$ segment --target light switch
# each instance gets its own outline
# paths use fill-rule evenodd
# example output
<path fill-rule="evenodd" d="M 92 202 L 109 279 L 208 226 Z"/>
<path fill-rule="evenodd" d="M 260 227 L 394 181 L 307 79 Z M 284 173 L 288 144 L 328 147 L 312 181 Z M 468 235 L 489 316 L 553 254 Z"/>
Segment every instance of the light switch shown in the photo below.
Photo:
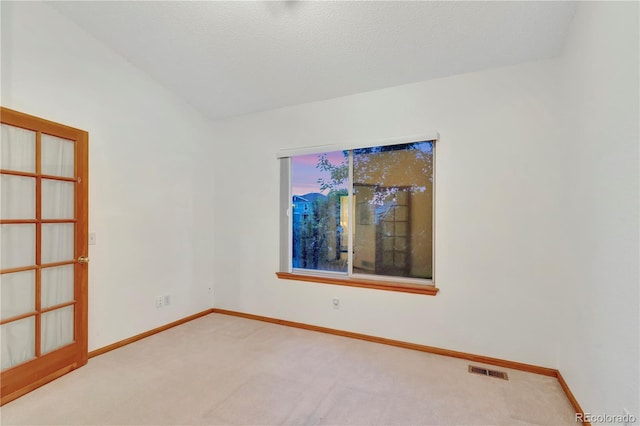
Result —
<path fill-rule="evenodd" d="M 94 233 L 89 233 L 89 237 L 88 240 L 89 240 L 88 244 L 91 245 L 95 245 L 96 243 L 96 234 Z"/>

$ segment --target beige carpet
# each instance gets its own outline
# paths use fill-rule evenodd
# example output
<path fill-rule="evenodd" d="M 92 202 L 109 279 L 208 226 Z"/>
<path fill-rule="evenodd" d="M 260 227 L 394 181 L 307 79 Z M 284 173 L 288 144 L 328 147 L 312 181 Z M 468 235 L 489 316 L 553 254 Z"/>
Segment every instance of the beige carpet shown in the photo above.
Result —
<path fill-rule="evenodd" d="M 219 314 L 212 314 L 90 360 L 88 365 L 0 408 L 0 422 L 4 425 L 111 425 L 120 424 L 153 425 L 167 424 L 236 425 L 522 425 L 528 424 L 575 425 L 572 408 L 556 379 L 508 369 L 509 381 L 470 374 L 467 370 L 469 362 L 410 350 Z"/>

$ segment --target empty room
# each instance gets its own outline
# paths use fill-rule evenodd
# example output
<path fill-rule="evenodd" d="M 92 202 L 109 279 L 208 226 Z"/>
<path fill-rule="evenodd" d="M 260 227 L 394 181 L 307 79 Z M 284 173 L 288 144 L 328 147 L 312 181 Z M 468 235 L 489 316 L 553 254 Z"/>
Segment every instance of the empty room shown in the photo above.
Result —
<path fill-rule="evenodd" d="M 640 424 L 640 31 L 639 2 L 273 1 L 26 2 L 1 0 L 0 270 L 1 424 L 6 425 L 277 425 L 481 425 Z"/>

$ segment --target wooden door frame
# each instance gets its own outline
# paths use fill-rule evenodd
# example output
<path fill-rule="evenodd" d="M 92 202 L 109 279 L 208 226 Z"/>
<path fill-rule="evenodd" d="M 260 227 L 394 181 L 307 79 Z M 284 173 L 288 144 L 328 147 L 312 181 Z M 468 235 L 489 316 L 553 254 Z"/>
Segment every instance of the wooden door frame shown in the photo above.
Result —
<path fill-rule="evenodd" d="M 22 174 L 37 179 L 38 183 L 45 175 L 41 175 L 41 133 L 47 134 L 75 141 L 75 163 L 74 178 L 68 180 L 76 182 L 74 249 L 74 261 L 70 264 L 74 264 L 74 343 L 68 345 L 44 355 L 39 353 L 40 337 L 39 321 L 36 320 L 36 358 L 9 368 L 1 373 L 0 405 L 7 403 L 87 363 L 88 357 L 88 265 L 77 263 L 78 256 L 88 256 L 88 132 L 6 108 L 0 106 L 0 121 L 5 124 L 30 130 L 37 132 L 36 143 L 36 174 Z M 40 215 L 40 185 L 36 185 L 36 223 L 42 223 Z M 40 311 L 40 274 L 36 272 L 36 311 Z M 36 239 L 40 242 L 40 227 L 36 226 Z M 5 174 L 20 175 L 20 173 L 2 170 Z M 36 270 L 41 268 L 36 257 Z M 10 222 L 3 219 L 0 223 Z M 36 243 L 36 247 L 40 247 L 40 243 Z"/>

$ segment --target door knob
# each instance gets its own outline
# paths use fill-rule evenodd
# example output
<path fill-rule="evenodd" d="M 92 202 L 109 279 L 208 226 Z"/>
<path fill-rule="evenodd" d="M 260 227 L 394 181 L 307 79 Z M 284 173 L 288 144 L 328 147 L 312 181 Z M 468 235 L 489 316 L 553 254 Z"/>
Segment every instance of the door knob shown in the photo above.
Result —
<path fill-rule="evenodd" d="M 85 256 L 80 256 L 79 258 L 78 256 L 77 262 L 81 264 L 85 264 L 89 262 L 89 258 Z"/>

